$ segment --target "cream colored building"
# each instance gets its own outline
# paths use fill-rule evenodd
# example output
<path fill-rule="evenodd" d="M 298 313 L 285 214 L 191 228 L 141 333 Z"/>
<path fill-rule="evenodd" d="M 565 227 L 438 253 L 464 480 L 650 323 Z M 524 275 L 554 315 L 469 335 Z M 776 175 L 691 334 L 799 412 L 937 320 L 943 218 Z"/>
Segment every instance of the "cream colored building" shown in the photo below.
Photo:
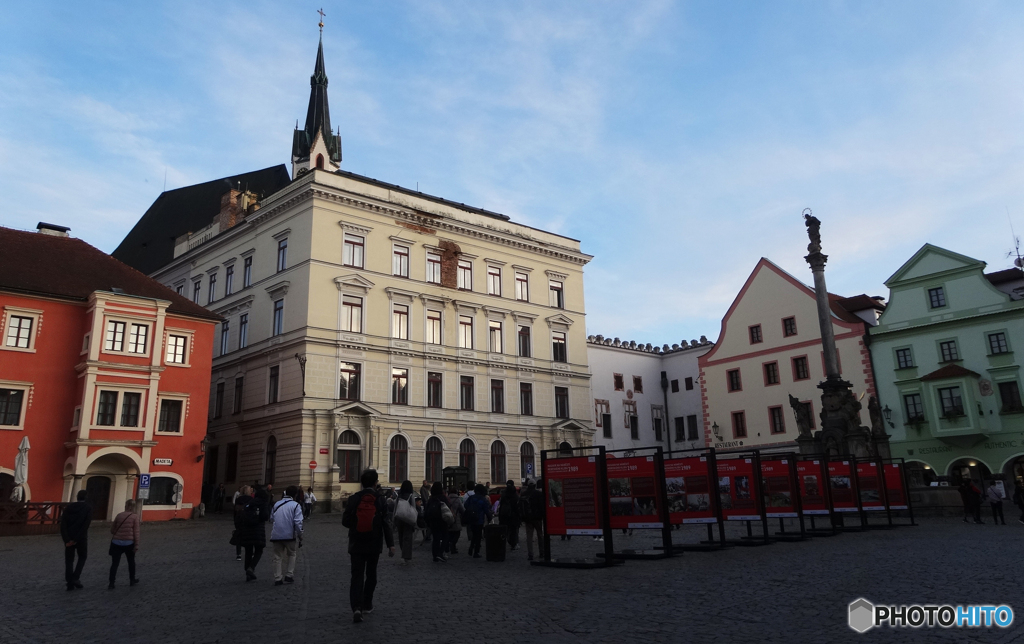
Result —
<path fill-rule="evenodd" d="M 539 472 L 541 449 L 591 444 L 589 377 L 584 314 L 583 266 L 592 258 L 581 251 L 579 241 L 509 221 L 507 217 L 335 169 L 316 153 L 325 125 L 308 122 L 296 140 L 314 129 L 310 155 L 293 154 L 294 181 L 252 206 L 253 195 L 227 190 L 214 226 L 177 238 L 174 258 L 152 275 L 226 318 L 215 339 L 207 484 L 225 482 L 229 492 L 243 482 L 313 485 L 320 501 L 337 500 L 358 489 L 358 473 L 366 467 L 376 467 L 384 484 L 440 480 L 443 466 L 469 466 L 471 480 L 495 484 Z M 321 51 L 313 79 L 315 101 L 319 79 L 326 85 Z"/>

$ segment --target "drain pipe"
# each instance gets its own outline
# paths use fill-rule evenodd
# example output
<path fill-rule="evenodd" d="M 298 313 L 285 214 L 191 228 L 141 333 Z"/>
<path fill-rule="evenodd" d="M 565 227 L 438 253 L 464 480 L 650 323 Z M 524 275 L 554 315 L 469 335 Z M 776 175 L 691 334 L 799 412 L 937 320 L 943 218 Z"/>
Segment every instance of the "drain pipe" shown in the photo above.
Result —
<path fill-rule="evenodd" d="M 669 382 L 666 371 L 661 371 L 661 388 L 663 392 L 664 404 L 664 416 L 663 423 L 667 439 L 668 451 L 672 452 L 672 438 L 671 433 L 672 429 L 671 424 L 669 421 L 671 417 L 669 413 L 668 400 L 668 395 Z"/>

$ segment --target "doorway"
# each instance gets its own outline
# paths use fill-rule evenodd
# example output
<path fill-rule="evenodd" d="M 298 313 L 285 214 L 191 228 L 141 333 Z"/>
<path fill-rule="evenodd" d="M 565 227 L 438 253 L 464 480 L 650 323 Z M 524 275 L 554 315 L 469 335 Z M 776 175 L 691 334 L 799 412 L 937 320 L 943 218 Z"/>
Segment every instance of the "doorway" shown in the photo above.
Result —
<path fill-rule="evenodd" d="M 9 501 L 15 487 L 14 477 L 5 473 L 0 473 L 0 503 Z"/>
<path fill-rule="evenodd" d="M 104 476 L 91 476 L 86 483 L 87 501 L 92 509 L 92 520 L 97 521 L 103 521 L 107 520 L 108 515 L 110 491 L 111 487 L 111 479 Z"/>

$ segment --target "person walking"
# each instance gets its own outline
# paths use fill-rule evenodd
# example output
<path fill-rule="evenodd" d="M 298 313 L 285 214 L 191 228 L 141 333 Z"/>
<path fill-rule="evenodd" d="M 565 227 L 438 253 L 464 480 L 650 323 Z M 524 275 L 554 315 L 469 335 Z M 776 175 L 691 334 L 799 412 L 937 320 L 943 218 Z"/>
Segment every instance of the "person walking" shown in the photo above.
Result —
<path fill-rule="evenodd" d="M 536 480 L 528 480 L 527 489 L 522 495 L 520 501 L 520 514 L 526 530 L 528 560 L 533 560 L 533 544 L 534 534 L 536 534 L 538 557 L 544 558 L 543 527 L 545 512 L 545 498 L 543 492 L 537 488 Z"/>
<path fill-rule="evenodd" d="M 342 520 L 342 526 L 349 528 L 349 549 L 351 565 L 350 602 L 355 624 L 361 622 L 364 615 L 373 612 L 373 596 L 377 581 L 377 567 L 382 548 L 382 541 L 387 543 L 390 558 L 394 556 L 394 543 L 391 531 L 385 529 L 386 507 L 382 497 L 374 490 L 379 477 L 375 469 L 367 469 L 361 475 L 360 482 L 363 489 L 348 498 Z"/>
<path fill-rule="evenodd" d="M 1001 522 L 1002 525 L 1006 525 L 1003 510 L 1003 499 L 1001 491 L 994 480 L 990 480 L 986 493 L 986 497 L 992 509 L 993 519 L 994 524 L 997 525 Z"/>
<path fill-rule="evenodd" d="M 432 554 L 434 563 L 442 563 L 447 561 L 446 550 L 446 545 L 448 530 L 448 523 L 445 517 L 445 509 L 451 515 L 447 497 L 440 482 L 435 482 L 431 489 L 431 495 L 425 508 L 424 517 L 431 532 L 432 540 Z"/>
<path fill-rule="evenodd" d="M 308 520 L 311 515 L 312 511 L 313 505 L 317 500 L 313 492 L 313 488 L 311 486 L 307 488 L 307 492 L 305 496 L 304 505 L 304 519 Z"/>
<path fill-rule="evenodd" d="M 480 558 L 481 542 L 483 527 L 492 517 L 491 507 L 486 495 L 486 488 L 481 484 L 477 484 L 473 495 L 466 500 L 464 506 L 464 516 L 463 520 L 470 529 L 470 539 L 469 554 L 474 558 Z"/>
<path fill-rule="evenodd" d="M 242 555 L 243 548 L 237 538 L 238 532 L 239 516 L 247 500 L 238 501 L 243 497 L 252 498 L 252 487 L 247 485 L 241 485 L 234 495 L 232 502 L 234 521 L 236 530 L 233 532 L 231 542 L 235 544 L 236 554 L 236 561 L 243 561 Z"/>
<path fill-rule="evenodd" d="M 984 494 L 981 489 L 975 483 L 973 479 L 968 480 L 969 486 L 969 497 L 972 511 L 974 518 L 974 523 L 979 524 L 983 524 L 984 523 L 981 517 L 981 507 Z"/>
<path fill-rule="evenodd" d="M 235 517 L 236 535 L 236 541 L 244 550 L 244 567 L 247 581 L 256 581 L 255 569 L 259 562 L 266 544 L 265 522 L 269 519 L 268 496 L 266 490 L 261 489 L 256 491 L 254 496 L 240 496 L 238 500 L 240 511 Z"/>
<path fill-rule="evenodd" d="M 62 539 L 65 545 L 65 577 L 68 591 L 84 588 L 79 579 L 87 559 L 88 531 L 91 522 L 92 508 L 86 501 L 87 495 L 86 490 L 79 490 L 76 496 L 77 501 L 68 505 L 62 513 L 60 527 Z M 77 564 L 74 562 L 77 554 Z"/>
<path fill-rule="evenodd" d="M 408 480 L 404 480 L 400 487 L 395 504 L 394 515 L 394 524 L 397 528 L 401 557 L 400 563 L 405 564 L 411 563 L 413 542 L 419 516 L 419 510 L 416 504 L 416 499 L 412 483 Z M 402 504 L 410 506 L 411 512 L 402 506 Z"/>
<path fill-rule="evenodd" d="M 458 553 L 456 545 L 461 534 L 462 526 L 462 520 L 464 513 L 464 504 L 457 488 L 453 486 L 449 490 L 448 503 L 452 513 L 454 520 L 452 524 L 448 529 L 447 539 L 448 547 L 448 553 L 453 555 Z"/>
<path fill-rule="evenodd" d="M 286 488 L 283 498 L 274 505 L 270 520 L 272 526 L 270 539 L 274 547 L 273 561 L 275 586 L 294 583 L 294 572 L 297 555 L 297 548 L 302 544 L 303 524 L 303 510 L 300 503 L 294 498 L 301 493 L 301 488 L 293 485 Z M 285 558 L 284 573 L 282 576 L 282 562 Z"/>
<path fill-rule="evenodd" d="M 419 495 L 424 511 L 431 495 L 431 487 L 427 480 L 423 480 L 423 484 L 419 490 Z M 429 527 L 423 529 L 422 540 L 420 545 L 423 545 L 431 540 L 431 533 Z"/>
<path fill-rule="evenodd" d="M 225 485 L 221 482 L 214 492 L 214 511 L 219 514 L 223 512 L 224 501 L 226 494 Z"/>
<path fill-rule="evenodd" d="M 1015 490 L 1012 499 L 1014 503 L 1017 507 L 1021 514 L 1020 518 L 1017 520 L 1024 525 L 1024 485 L 1019 481 L 1015 480 Z"/>
<path fill-rule="evenodd" d="M 507 540 L 511 550 L 514 551 L 518 549 L 518 533 L 521 522 L 521 518 L 519 504 L 519 496 L 512 480 L 508 480 L 501 496 L 498 507 L 498 512 L 499 524 L 507 527 Z"/>
<path fill-rule="evenodd" d="M 113 590 L 115 586 L 116 575 L 122 554 L 126 557 L 128 564 L 130 587 L 140 582 L 136 576 L 135 555 L 139 548 L 140 532 L 141 525 L 138 515 L 134 513 L 135 505 L 134 500 L 130 499 L 125 502 L 125 510 L 115 517 L 111 525 L 111 533 L 112 537 L 109 552 L 112 560 L 109 575 L 108 589 Z"/>

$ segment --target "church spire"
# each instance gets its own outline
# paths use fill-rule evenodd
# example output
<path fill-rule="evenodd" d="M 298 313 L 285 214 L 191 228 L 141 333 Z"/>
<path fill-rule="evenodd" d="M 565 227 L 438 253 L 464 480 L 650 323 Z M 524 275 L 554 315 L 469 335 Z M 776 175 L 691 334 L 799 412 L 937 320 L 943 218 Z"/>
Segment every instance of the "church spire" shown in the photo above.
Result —
<path fill-rule="evenodd" d="M 319 23 L 321 33 L 314 70 L 310 80 L 311 88 L 305 125 L 301 130 L 297 128 L 294 133 L 292 157 L 293 167 L 293 177 L 305 170 L 316 168 L 328 170 L 337 170 L 341 162 L 341 137 L 332 132 L 327 94 L 328 80 L 325 69 L 322 36 L 323 21 Z"/>

